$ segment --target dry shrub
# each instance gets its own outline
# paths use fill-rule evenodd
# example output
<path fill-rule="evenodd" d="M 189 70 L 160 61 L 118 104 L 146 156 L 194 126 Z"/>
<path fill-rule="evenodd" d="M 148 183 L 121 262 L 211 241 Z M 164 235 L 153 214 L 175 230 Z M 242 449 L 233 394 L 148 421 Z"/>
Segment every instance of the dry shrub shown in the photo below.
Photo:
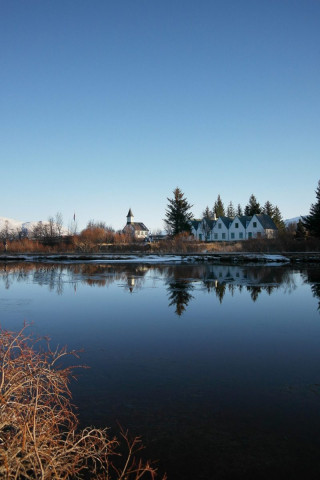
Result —
<path fill-rule="evenodd" d="M 291 234 L 286 232 L 281 232 L 283 233 L 279 233 L 278 237 L 273 239 L 264 238 L 260 238 L 250 239 L 246 240 L 241 243 L 241 251 L 246 252 L 276 253 L 289 252 L 315 252 L 320 251 L 320 239 L 310 237 L 305 239 L 298 239 L 294 238 Z"/>
<path fill-rule="evenodd" d="M 173 237 L 168 237 L 155 243 L 151 243 L 151 248 L 153 252 L 162 253 L 174 253 L 178 254 L 189 253 L 203 251 L 205 247 L 205 244 L 194 240 L 195 239 L 186 232 L 177 235 Z"/>
<path fill-rule="evenodd" d="M 15 240 L 8 242 L 8 252 L 12 253 L 33 252 L 45 253 L 48 249 L 43 245 L 39 242 L 35 240 L 31 240 L 27 238 L 24 238 L 20 240 Z"/>
<path fill-rule="evenodd" d="M 48 343 L 45 350 L 40 349 L 33 338 L 25 333 L 25 326 L 18 334 L 0 329 L 0 478 L 8 480 L 15 479 L 78 479 L 82 478 L 102 480 L 156 479 L 156 471 L 153 466 L 136 459 L 136 452 L 142 448 L 140 438 L 129 439 L 127 432 L 121 431 L 120 436 L 122 442 L 109 436 L 107 429 L 88 428 L 78 431 L 78 420 L 72 409 L 69 381 L 72 374 L 72 367 L 63 368 L 58 365 L 62 358 L 75 352 L 68 353 L 65 349 L 52 351 Z M 125 456 L 120 455 L 119 448 L 124 442 L 127 452 Z"/>

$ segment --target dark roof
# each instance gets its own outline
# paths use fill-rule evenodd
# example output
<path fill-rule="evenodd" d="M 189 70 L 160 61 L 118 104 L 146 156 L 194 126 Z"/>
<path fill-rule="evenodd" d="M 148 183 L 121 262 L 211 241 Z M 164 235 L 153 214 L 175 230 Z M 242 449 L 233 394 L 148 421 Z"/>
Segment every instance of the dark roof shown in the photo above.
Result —
<path fill-rule="evenodd" d="M 239 216 L 237 217 L 244 227 L 245 229 L 252 218 L 252 216 Z"/>
<path fill-rule="evenodd" d="M 208 227 L 212 230 L 217 221 L 213 219 L 206 218 L 202 219 L 207 223 Z"/>
<path fill-rule="evenodd" d="M 277 230 L 277 227 L 269 215 L 265 214 L 257 214 L 255 215 L 265 230 L 266 229 L 270 229 Z"/>
<path fill-rule="evenodd" d="M 199 226 L 202 221 L 203 220 L 199 220 L 193 219 L 195 220 L 191 220 L 191 224 L 194 229 L 197 230 Z"/>
<path fill-rule="evenodd" d="M 133 216 L 133 214 L 131 210 L 131 207 L 128 212 L 127 217 L 132 216 Z"/>
<path fill-rule="evenodd" d="M 127 226 L 123 228 L 129 227 L 133 227 L 135 231 L 148 231 L 148 228 L 141 222 L 132 222 L 131 224 L 127 224 Z"/>
<path fill-rule="evenodd" d="M 221 216 L 217 219 L 220 220 L 224 223 L 227 228 L 229 228 L 229 224 L 230 225 L 232 221 L 233 220 L 228 217 L 222 216 Z"/>
<path fill-rule="evenodd" d="M 139 222 L 134 222 L 134 226 L 135 230 L 141 230 L 148 231 L 148 228 L 143 224 L 145 223 Z"/>

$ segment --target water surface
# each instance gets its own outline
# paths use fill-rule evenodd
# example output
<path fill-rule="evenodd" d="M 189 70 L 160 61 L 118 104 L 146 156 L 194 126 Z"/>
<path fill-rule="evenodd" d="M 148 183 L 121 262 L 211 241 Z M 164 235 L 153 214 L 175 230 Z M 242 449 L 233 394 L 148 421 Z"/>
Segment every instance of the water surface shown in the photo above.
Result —
<path fill-rule="evenodd" d="M 319 312 L 320 284 L 320 269 L 315 267 L 300 269 L 278 266 L 267 267 L 255 266 L 106 264 L 63 264 L 1 263 L 0 268 L 0 326 L 14 330 L 20 329 L 24 321 L 33 322 L 33 332 L 51 336 L 53 344 L 67 345 L 71 349 L 84 349 L 80 360 L 92 368 L 81 372 L 72 390 L 82 424 L 109 425 L 116 430 L 118 422 L 135 434 L 141 434 L 147 447 L 145 454 L 150 458 L 159 459 L 159 469 L 168 473 L 170 479 L 252 478 L 268 478 L 297 473 L 316 478 L 320 472 L 319 450 L 320 404 L 320 316 Z"/>

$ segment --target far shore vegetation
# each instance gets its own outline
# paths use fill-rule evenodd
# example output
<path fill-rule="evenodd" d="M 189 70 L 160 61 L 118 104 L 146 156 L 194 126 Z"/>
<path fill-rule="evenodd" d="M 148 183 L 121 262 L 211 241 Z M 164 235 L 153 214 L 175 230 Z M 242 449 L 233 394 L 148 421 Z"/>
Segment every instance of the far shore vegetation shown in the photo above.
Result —
<path fill-rule="evenodd" d="M 0 238 L 3 247 L 1 252 L 8 253 L 119 253 L 123 252 L 170 253 L 229 252 L 278 252 L 305 252 L 320 251 L 320 179 L 316 191 L 316 202 L 311 205 L 309 215 L 300 218 L 298 222 L 293 222 L 285 225 L 278 207 L 273 205 L 268 200 L 262 208 L 255 196 L 251 195 L 248 203 L 243 210 L 239 204 L 235 209 L 231 201 L 226 210 L 219 194 L 212 210 L 207 206 L 203 213 L 203 218 L 214 218 L 226 215 L 231 218 L 235 216 L 244 214 L 250 216 L 262 213 L 269 215 L 278 229 L 277 238 L 255 238 L 228 242 L 218 241 L 214 242 L 198 241 L 191 235 L 191 222 L 193 215 L 190 210 L 192 206 L 178 187 L 173 190 L 173 198 L 167 198 L 168 204 L 165 215 L 166 236 L 156 232 L 147 239 L 137 239 L 134 235 L 121 230 L 116 232 L 112 227 L 101 221 L 90 220 L 85 229 L 77 233 L 77 226 L 75 221 L 70 227 L 68 236 L 64 234 L 62 216 L 59 211 L 55 217 L 49 217 L 48 222 L 38 222 L 28 234 L 18 231 L 12 232 L 6 224 L 0 231 Z"/>
<path fill-rule="evenodd" d="M 273 239 L 262 238 L 231 242 L 202 242 L 196 241 L 188 234 L 183 233 L 178 235 L 151 242 L 142 241 L 115 234 L 112 239 L 108 241 L 103 237 L 101 229 L 92 228 L 88 232 L 88 228 L 79 234 L 59 239 L 16 239 L 8 240 L 0 255 L 0 259 L 3 254 L 20 254 L 27 253 L 42 254 L 73 253 L 77 254 L 92 253 L 123 253 L 158 254 L 183 253 L 246 252 L 269 253 L 300 252 L 320 252 L 320 239 L 313 236 L 307 236 L 299 237 L 295 231 L 288 229 L 280 233 L 277 238 Z"/>

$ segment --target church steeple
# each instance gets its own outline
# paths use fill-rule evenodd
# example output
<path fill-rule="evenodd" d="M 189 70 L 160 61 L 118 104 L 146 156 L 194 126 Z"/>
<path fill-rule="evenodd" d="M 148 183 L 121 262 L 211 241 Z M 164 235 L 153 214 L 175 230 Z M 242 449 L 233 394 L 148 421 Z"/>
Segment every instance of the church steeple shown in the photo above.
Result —
<path fill-rule="evenodd" d="M 134 216 L 131 210 L 131 208 L 130 208 L 127 215 L 127 224 L 135 223 L 133 221 L 133 219 Z"/>

